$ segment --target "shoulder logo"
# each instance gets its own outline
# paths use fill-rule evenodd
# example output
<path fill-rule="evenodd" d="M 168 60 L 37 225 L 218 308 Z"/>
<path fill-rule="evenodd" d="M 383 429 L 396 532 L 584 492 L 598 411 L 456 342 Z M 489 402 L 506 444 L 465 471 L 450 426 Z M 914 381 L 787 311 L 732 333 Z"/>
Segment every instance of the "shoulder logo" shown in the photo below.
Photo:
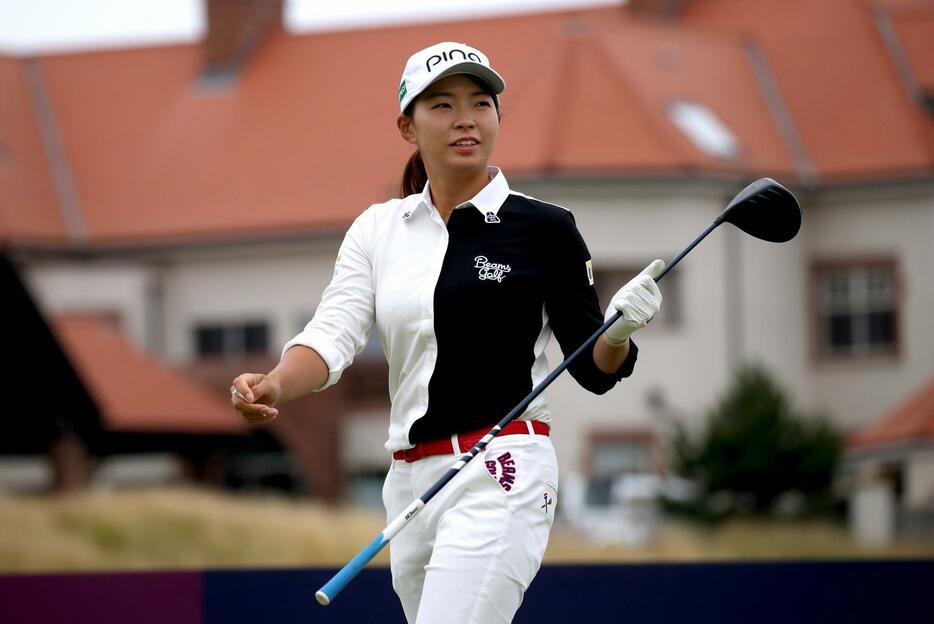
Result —
<path fill-rule="evenodd" d="M 481 280 L 494 280 L 501 283 L 506 274 L 511 271 L 511 265 L 505 264 L 490 262 L 487 257 L 481 255 L 475 257 L 475 263 L 474 268 L 479 270 L 478 278 Z"/>
<path fill-rule="evenodd" d="M 588 260 L 586 263 L 586 268 L 589 285 L 593 286 L 595 282 L 594 278 L 592 260 Z"/>

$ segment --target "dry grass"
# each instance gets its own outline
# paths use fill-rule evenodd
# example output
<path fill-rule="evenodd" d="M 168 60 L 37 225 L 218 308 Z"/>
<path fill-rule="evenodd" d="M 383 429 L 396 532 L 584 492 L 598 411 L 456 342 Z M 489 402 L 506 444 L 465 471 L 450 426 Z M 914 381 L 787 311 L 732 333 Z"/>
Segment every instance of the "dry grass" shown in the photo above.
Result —
<path fill-rule="evenodd" d="M 233 497 L 214 492 L 185 489 L 163 489 L 111 493 L 94 492 L 62 497 L 21 497 L 0 499 L 0 571 L 132 569 L 312 565 L 341 565 L 362 546 L 361 536 L 368 535 L 367 542 L 383 527 L 384 515 L 352 509 L 333 509 L 315 504 L 270 497 Z M 376 558 L 377 564 L 389 562 L 385 551 Z"/>
<path fill-rule="evenodd" d="M 150 490 L 87 493 L 61 497 L 0 497 L 0 572 L 121 569 L 126 570 L 230 567 L 341 566 L 384 527 L 383 514 L 348 508 L 333 509 L 315 503 L 272 497 L 235 497 L 216 492 L 187 489 L 156 489 Z M 902 542 L 883 549 L 866 549 L 851 541 L 843 528 L 824 523 L 794 524 L 770 522 L 736 521 L 710 531 L 685 524 L 667 523 L 650 544 L 642 548 L 604 547 L 590 543 L 583 536 L 555 527 L 545 561 L 549 562 L 692 561 L 707 560 L 834 558 L 907 556 L 934 557 L 934 544 Z M 389 559 L 385 550 L 376 558 L 377 565 L 385 565 Z"/>

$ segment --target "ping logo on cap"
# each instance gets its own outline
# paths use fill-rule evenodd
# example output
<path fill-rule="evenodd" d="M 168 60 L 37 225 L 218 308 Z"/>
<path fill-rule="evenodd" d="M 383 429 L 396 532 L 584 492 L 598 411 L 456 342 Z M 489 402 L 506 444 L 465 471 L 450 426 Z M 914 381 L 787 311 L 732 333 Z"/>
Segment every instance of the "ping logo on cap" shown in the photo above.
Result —
<path fill-rule="evenodd" d="M 400 111 L 404 113 L 407 107 L 430 85 L 437 80 L 452 74 L 464 74 L 476 77 L 486 83 L 495 95 L 502 93 L 505 88 L 505 82 L 499 74 L 491 68 L 487 56 L 465 43 L 445 41 L 416 52 L 408 60 L 402 75 L 402 81 L 398 90 Z"/>
<path fill-rule="evenodd" d="M 443 61 L 445 62 L 454 61 L 456 52 L 461 54 L 461 60 L 471 60 L 481 64 L 483 64 L 483 62 L 479 55 L 473 52 L 469 52 L 456 48 L 448 51 L 444 51 L 440 54 L 435 54 L 429 57 L 426 62 L 426 68 L 430 73 L 432 70 L 432 66 L 437 65 Z"/>

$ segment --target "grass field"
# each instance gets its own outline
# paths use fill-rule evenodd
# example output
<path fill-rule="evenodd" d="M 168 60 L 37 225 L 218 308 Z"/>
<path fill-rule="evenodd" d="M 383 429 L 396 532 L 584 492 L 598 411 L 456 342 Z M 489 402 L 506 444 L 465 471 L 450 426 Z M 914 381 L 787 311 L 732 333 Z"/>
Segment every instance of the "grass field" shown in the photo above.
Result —
<path fill-rule="evenodd" d="M 232 567 L 341 566 L 384 527 L 383 514 L 351 508 L 331 508 L 315 503 L 275 497 L 235 497 L 217 492 L 191 489 L 154 489 L 116 492 L 96 491 L 61 497 L 0 497 L 0 572 L 169 569 Z M 934 543 L 900 542 L 884 548 L 867 549 L 850 540 L 844 528 L 831 523 L 795 523 L 747 520 L 730 522 L 712 529 L 668 521 L 646 547 L 598 546 L 556 523 L 545 563 L 594 562 L 907 557 L 934 557 Z M 375 559 L 376 564 L 388 564 L 386 550 Z"/>

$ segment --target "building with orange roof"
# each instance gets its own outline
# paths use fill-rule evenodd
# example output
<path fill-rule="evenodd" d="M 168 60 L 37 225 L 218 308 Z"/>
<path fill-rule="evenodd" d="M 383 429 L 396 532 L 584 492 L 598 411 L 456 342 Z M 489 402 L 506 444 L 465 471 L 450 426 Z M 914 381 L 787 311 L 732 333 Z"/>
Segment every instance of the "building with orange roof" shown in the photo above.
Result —
<path fill-rule="evenodd" d="M 601 301 L 655 257 L 670 258 L 709 224 L 738 190 L 760 175 L 776 178 L 796 191 L 805 212 L 802 231 L 793 242 L 776 247 L 722 227 L 665 279 L 663 316 L 642 333 L 637 374 L 606 396 L 589 396 L 564 377 L 549 388 L 559 460 L 564 469 L 594 475 L 596 452 L 626 454 L 636 431 L 663 435 L 671 419 L 697 422 L 743 361 L 758 361 L 772 369 L 803 407 L 828 412 L 842 428 L 857 429 L 888 412 L 929 376 L 934 348 L 934 283 L 934 124 L 931 77 L 934 3 L 927 0 L 824 0 L 790 9 L 782 0 L 631 0 L 623 6 L 299 35 L 286 33 L 269 15 L 217 14 L 221 3 L 210 0 L 208 37 L 201 44 L 0 58 L 0 239 L 47 314 L 100 310 L 118 317 L 132 343 L 209 384 L 222 398 L 232 376 L 247 366 L 269 370 L 281 346 L 308 321 L 329 278 L 346 227 L 368 205 L 394 196 L 409 147 L 397 137 L 395 92 L 403 61 L 412 51 L 441 40 L 465 40 L 485 51 L 508 82 L 495 160 L 517 190 L 571 208 L 593 255 Z M 385 466 L 386 391 L 381 349 L 374 338 L 340 386 L 283 409 L 271 432 L 303 452 L 302 469 L 331 498 L 371 489 Z"/>
<path fill-rule="evenodd" d="M 934 535 L 934 374 L 926 383 L 893 410 L 876 421 L 852 433 L 847 442 L 846 472 L 850 481 L 850 520 L 853 533 L 865 542 L 874 543 L 889 541 L 897 535 Z"/>
<path fill-rule="evenodd" d="M 71 313 L 43 319 L 7 258 L 0 256 L 0 282 L 6 295 L 4 310 L 17 339 L 8 341 L 21 349 L 28 349 L 33 358 L 4 357 L 3 376 L 12 401 L 23 403 L 12 412 L 0 444 L 0 455 L 7 459 L 0 482 L 8 486 L 17 482 L 33 489 L 69 490 L 96 481 L 112 484 L 125 479 L 128 463 L 113 458 L 171 450 L 171 457 L 135 463 L 136 483 L 154 477 L 161 480 L 174 476 L 204 476 L 207 457 L 228 454 L 243 443 L 247 427 L 229 418 L 229 406 L 196 380 L 158 362 L 124 337 L 115 317 L 108 318 L 98 313 Z M 44 454 L 50 459 L 46 464 L 12 459 Z M 210 481 L 221 482 L 219 472 Z"/>

